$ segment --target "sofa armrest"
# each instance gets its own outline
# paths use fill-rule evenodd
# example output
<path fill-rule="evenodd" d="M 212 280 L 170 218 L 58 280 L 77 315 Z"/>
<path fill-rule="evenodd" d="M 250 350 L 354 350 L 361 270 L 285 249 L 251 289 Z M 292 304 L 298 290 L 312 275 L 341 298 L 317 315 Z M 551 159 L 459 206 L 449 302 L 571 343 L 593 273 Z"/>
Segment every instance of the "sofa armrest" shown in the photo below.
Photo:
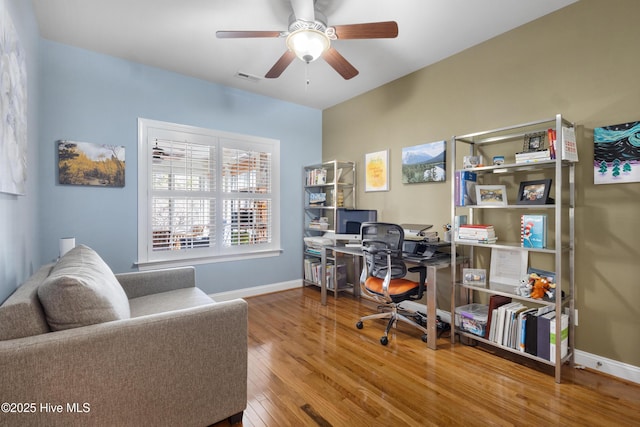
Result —
<path fill-rule="evenodd" d="M 35 413 L 0 413 L 0 425 L 119 425 L 123 426 L 190 425 L 209 425 L 243 411 L 247 401 L 247 302 L 237 299 L 215 304 L 122 320 L 35 336 L 0 342 L 0 370 L 3 378 L 0 384 L 0 394 L 5 402 L 35 403 Z M 62 406 L 61 413 L 46 411 L 46 403 Z"/>
<path fill-rule="evenodd" d="M 195 267 L 179 267 L 164 269 L 125 273 L 116 274 L 116 277 L 122 286 L 126 294 L 129 299 L 189 287 L 195 287 Z"/>

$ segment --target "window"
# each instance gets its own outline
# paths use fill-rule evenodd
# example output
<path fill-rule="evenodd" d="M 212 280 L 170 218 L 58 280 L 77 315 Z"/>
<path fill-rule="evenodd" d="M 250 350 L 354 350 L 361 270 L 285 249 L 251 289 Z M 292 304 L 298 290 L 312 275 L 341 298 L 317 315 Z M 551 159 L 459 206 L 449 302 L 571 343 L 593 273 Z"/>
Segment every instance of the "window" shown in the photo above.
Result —
<path fill-rule="evenodd" d="M 280 253 L 279 217 L 279 141 L 143 119 L 139 119 L 139 163 L 138 262 L 141 267 L 160 263 L 181 264 L 274 255 Z"/>

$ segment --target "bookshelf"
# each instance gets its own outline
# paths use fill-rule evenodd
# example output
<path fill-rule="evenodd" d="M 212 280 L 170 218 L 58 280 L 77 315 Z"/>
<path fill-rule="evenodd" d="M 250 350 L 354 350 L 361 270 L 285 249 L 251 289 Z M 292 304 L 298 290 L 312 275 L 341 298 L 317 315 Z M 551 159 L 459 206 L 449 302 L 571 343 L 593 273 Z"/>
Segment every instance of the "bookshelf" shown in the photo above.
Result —
<path fill-rule="evenodd" d="M 303 285 L 321 286 L 321 249 L 316 246 L 313 241 L 320 238 L 327 232 L 335 232 L 337 208 L 344 208 L 355 209 L 356 175 L 355 162 L 333 160 L 304 167 L 304 205 L 303 212 L 304 216 L 303 267 Z M 343 291 L 353 292 L 353 285 L 346 283 L 346 267 L 340 263 L 338 258 L 331 253 L 327 258 L 327 289 L 336 296 Z"/>
<path fill-rule="evenodd" d="M 468 256 L 472 268 L 486 270 L 488 280 L 485 286 L 470 285 L 453 269 L 452 276 L 451 313 L 472 309 L 486 317 L 486 331 L 480 334 L 458 322 L 453 327 L 452 342 L 458 337 L 514 354 L 524 362 L 529 358 L 552 368 L 557 383 L 561 382 L 561 368 L 564 363 L 574 364 L 574 298 L 575 294 L 574 271 L 575 164 L 578 155 L 571 157 L 561 150 L 565 142 L 571 142 L 570 147 L 575 149 L 574 125 L 559 114 L 551 118 L 452 138 L 452 154 L 455 164 L 451 188 L 452 259 L 460 255 Z M 464 222 L 471 225 L 488 224 L 494 227 L 497 241 L 459 239 L 456 227 Z M 544 218 L 544 243 L 525 244 L 530 228 L 529 218 Z M 543 349 L 548 350 L 551 344 L 547 336 L 560 337 L 567 334 L 565 349 L 555 345 L 552 355 L 525 345 L 525 340 L 536 338 Z M 559 321 L 551 323 L 554 329 L 538 337 L 538 330 L 529 329 L 543 317 L 550 318 L 549 312 L 554 312 Z M 555 289 L 549 289 L 544 280 L 527 282 L 532 269 L 544 276 L 549 275 L 555 282 Z M 545 286 L 543 299 L 530 298 L 531 287 L 535 284 L 537 290 Z M 522 155 L 528 150 L 546 150 L 552 154 Z M 507 328 L 507 336 L 497 336 L 494 327 Z M 513 303 L 496 308 L 498 300 Z M 460 181 L 466 174 L 470 177 L 468 185 Z M 474 315 L 466 312 L 457 319 Z"/>

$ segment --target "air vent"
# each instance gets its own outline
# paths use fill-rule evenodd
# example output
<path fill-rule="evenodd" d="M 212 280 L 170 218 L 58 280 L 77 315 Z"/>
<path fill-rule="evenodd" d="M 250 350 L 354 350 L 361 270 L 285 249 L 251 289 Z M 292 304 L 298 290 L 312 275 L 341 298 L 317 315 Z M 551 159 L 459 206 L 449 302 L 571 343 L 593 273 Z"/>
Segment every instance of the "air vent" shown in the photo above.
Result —
<path fill-rule="evenodd" d="M 235 77 L 248 81 L 255 83 L 259 82 L 261 79 L 257 76 L 242 72 L 241 73 L 240 71 L 236 73 Z"/>

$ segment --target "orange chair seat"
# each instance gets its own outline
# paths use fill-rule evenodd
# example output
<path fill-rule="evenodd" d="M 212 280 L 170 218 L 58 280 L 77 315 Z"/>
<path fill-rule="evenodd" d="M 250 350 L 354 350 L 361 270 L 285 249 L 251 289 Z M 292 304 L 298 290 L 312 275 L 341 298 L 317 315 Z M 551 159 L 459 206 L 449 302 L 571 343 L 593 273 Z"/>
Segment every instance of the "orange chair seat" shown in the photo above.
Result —
<path fill-rule="evenodd" d="M 419 283 L 403 278 L 391 279 L 389 286 L 389 295 L 392 296 L 404 295 L 418 289 Z M 380 295 L 384 295 L 383 286 L 384 279 L 369 276 L 365 282 L 365 286 L 369 291 Z"/>

